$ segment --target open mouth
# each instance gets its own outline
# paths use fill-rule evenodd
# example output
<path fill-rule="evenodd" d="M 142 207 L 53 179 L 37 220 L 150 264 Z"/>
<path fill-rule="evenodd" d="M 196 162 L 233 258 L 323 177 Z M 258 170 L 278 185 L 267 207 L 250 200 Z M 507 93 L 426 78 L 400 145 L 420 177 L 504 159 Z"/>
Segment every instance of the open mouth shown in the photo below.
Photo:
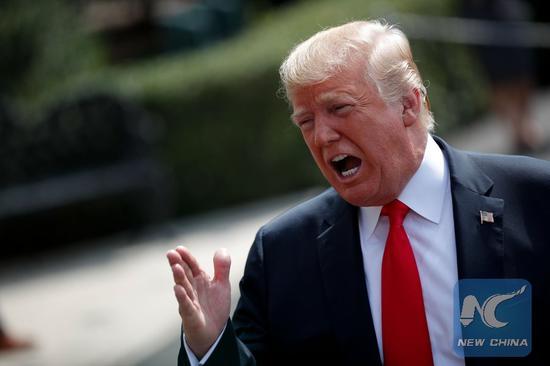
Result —
<path fill-rule="evenodd" d="M 340 154 L 331 159 L 331 165 L 341 177 L 347 178 L 355 175 L 358 171 L 361 165 L 361 159 L 351 155 L 345 154 Z"/>

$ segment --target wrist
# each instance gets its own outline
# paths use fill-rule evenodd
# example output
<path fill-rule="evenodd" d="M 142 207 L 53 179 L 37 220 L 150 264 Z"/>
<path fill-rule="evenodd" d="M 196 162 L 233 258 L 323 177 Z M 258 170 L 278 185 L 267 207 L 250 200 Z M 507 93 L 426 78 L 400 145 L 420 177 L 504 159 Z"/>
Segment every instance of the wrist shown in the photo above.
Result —
<path fill-rule="evenodd" d="M 183 342 L 185 346 L 187 353 L 192 353 L 198 361 L 203 362 L 207 359 L 217 346 L 223 335 L 227 326 L 227 322 L 221 330 L 213 342 L 209 342 L 205 341 L 199 342 L 192 347 L 191 344 L 194 341 L 189 339 L 188 335 L 183 334 Z M 207 348 L 203 345 L 208 343 L 210 344 Z"/>
<path fill-rule="evenodd" d="M 209 332 L 206 334 L 202 334 L 199 332 L 194 332 L 190 330 L 184 328 L 184 333 L 185 341 L 190 349 L 196 357 L 200 360 L 209 350 L 216 342 L 220 337 L 225 329 L 224 325 L 221 330 L 217 331 Z"/>

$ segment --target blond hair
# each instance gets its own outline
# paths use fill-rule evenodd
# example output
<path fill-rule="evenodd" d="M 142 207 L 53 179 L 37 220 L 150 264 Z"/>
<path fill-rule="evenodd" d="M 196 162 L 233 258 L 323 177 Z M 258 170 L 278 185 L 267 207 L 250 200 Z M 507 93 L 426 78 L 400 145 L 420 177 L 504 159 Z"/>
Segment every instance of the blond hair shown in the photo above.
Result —
<path fill-rule="evenodd" d="M 288 98 L 293 88 L 320 83 L 330 78 L 348 66 L 351 60 L 363 60 L 366 68 L 365 79 L 369 82 L 378 90 L 379 94 L 386 103 L 393 103 L 397 102 L 412 89 L 417 89 L 420 93 L 422 99 L 420 117 L 424 125 L 429 131 L 433 130 L 434 122 L 427 98 L 427 92 L 413 58 L 408 39 L 402 31 L 393 26 L 376 21 L 356 21 L 321 31 L 294 47 L 279 69 L 281 80 Z"/>

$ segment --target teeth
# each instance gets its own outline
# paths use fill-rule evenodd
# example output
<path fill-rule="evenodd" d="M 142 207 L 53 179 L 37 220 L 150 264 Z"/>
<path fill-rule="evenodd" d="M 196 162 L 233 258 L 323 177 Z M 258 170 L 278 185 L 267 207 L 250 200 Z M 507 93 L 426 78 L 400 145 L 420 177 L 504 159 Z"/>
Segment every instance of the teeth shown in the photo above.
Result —
<path fill-rule="evenodd" d="M 345 177 L 351 176 L 352 175 L 356 173 L 359 167 L 356 167 L 352 168 L 348 170 L 342 172 L 341 174 Z"/>
<path fill-rule="evenodd" d="M 346 154 L 341 154 L 336 156 L 332 159 L 332 163 L 333 162 L 335 163 L 340 161 L 344 159 L 349 155 Z"/>

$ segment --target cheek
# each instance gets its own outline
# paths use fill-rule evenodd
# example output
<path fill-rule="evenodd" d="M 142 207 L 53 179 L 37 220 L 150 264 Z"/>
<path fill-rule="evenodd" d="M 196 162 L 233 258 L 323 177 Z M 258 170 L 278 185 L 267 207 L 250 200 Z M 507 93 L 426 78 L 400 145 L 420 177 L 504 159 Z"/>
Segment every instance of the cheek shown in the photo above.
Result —
<path fill-rule="evenodd" d="M 305 143 L 310 153 L 319 167 L 319 168 L 323 169 L 323 164 L 324 160 L 323 160 L 321 151 L 315 146 L 312 141 L 307 138 L 305 134 L 303 134 L 304 140 Z"/>
<path fill-rule="evenodd" d="M 302 132 L 302 135 L 304 142 L 306 145 L 308 149 L 313 156 L 316 156 L 315 146 L 314 146 L 313 142 L 308 136 L 306 133 Z"/>

